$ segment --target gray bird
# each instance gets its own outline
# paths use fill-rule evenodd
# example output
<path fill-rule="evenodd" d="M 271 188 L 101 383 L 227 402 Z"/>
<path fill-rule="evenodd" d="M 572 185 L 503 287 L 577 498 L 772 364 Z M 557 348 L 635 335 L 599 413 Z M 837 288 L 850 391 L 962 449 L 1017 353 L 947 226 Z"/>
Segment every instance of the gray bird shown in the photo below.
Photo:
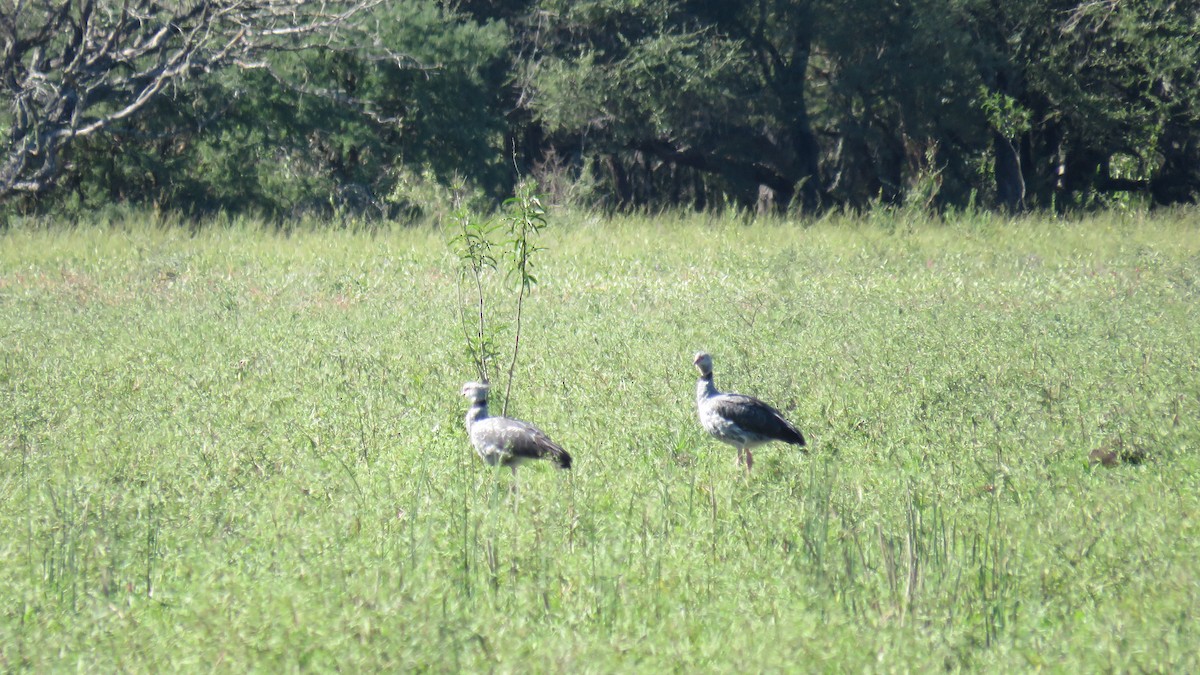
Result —
<path fill-rule="evenodd" d="M 735 393 L 721 393 L 715 388 L 712 371 L 712 356 L 700 351 L 692 361 L 700 373 L 696 389 L 696 400 L 699 419 L 704 429 L 716 439 L 733 446 L 738 450 L 737 465 L 745 464 L 747 473 L 752 467 L 753 461 L 752 448 L 773 441 L 780 441 L 804 448 L 806 442 L 800 431 L 775 408 L 755 398 Z"/>
<path fill-rule="evenodd" d="M 547 459 L 562 469 L 570 469 L 572 462 L 571 456 L 538 428 L 526 422 L 506 417 L 493 417 L 488 415 L 488 401 L 489 385 L 485 383 L 469 382 L 464 385 L 461 394 L 472 402 L 465 418 L 466 429 L 471 442 L 481 459 L 490 466 L 503 465 L 511 468 L 515 477 L 517 465 L 533 460 Z"/>

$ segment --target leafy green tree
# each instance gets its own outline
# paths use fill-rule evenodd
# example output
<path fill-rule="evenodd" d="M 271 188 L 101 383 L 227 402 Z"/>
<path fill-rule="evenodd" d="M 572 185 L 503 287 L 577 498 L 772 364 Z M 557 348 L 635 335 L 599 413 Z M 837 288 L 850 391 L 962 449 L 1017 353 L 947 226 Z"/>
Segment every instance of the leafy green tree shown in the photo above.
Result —
<path fill-rule="evenodd" d="M 354 44 L 362 50 L 361 35 L 354 35 L 355 17 L 380 4 L 379 0 L 340 0 L 318 3 L 297 3 L 284 0 L 203 0 L 185 3 L 137 0 L 115 3 L 81 0 L 77 2 L 18 2 L 0 14 L 0 87 L 6 104 L 0 127 L 0 199 L 20 193 L 39 194 L 50 188 L 70 164 L 62 157 L 78 140 L 99 136 L 145 117 L 154 103 L 188 81 L 228 67 L 258 64 L 275 54 Z"/>
<path fill-rule="evenodd" d="M 851 0 L 826 7 L 820 14 L 811 69 L 813 118 L 823 142 L 822 169 L 831 196 L 839 203 L 858 208 L 877 201 L 886 204 L 917 202 L 924 206 L 967 202 L 976 186 L 973 159 L 986 141 L 984 117 L 973 100 L 980 81 L 976 66 L 978 50 L 966 29 L 962 10 L 943 0 L 917 0 L 901 3 L 878 0 Z"/>
<path fill-rule="evenodd" d="M 190 212 L 247 211 L 282 217 L 336 214 L 393 217 L 446 210 L 444 195 L 469 193 L 496 205 L 525 174 L 576 186 L 557 191 L 616 208 L 722 207 L 809 211 L 839 206 L 996 204 L 1003 208 L 1084 207 L 1133 193 L 1160 204 L 1195 200 L 1200 184 L 1200 4 L 1195 0 L 911 0 L 743 0 L 721 3 L 692 0 L 416 0 L 297 3 L 280 0 L 206 0 L 183 4 L 141 0 L 118 4 L 84 0 L 69 3 L 23 2 L 0 17 L 0 198 L 20 207 L 89 209 L 111 202 L 147 204 Z"/>
<path fill-rule="evenodd" d="M 594 152 L 607 166 L 613 191 L 622 206 L 636 202 L 628 176 L 630 166 L 655 164 L 716 176 L 715 190 L 731 194 L 738 203 L 753 204 L 762 194 L 775 204 L 815 208 L 822 193 L 817 175 L 819 150 L 808 113 L 805 76 L 812 47 L 812 1 L 717 3 L 652 0 L 637 2 L 545 0 L 537 7 L 546 20 L 530 51 L 539 54 L 522 75 L 529 107 L 554 139 L 572 138 L 581 152 Z"/>
<path fill-rule="evenodd" d="M 1194 199 L 1200 186 L 1200 150 L 1197 146 L 1200 136 L 1200 77 L 1196 66 L 1200 61 L 1200 5 L 1194 2 L 1080 2 L 1060 25 L 1064 39 L 1055 45 L 1054 56 L 1069 76 L 1054 80 L 1068 105 L 1063 106 L 1063 115 L 1073 136 L 1087 141 L 1072 143 L 1080 160 L 1073 163 L 1074 174 L 1099 192 L 1150 189 L 1154 198 L 1163 203 Z"/>
<path fill-rule="evenodd" d="M 364 4 L 359 12 L 346 16 L 344 33 L 323 35 L 319 44 L 277 49 L 235 62 L 213 61 L 205 71 L 172 82 L 168 92 L 149 96 L 134 113 L 104 124 L 57 147 L 53 180 L 26 181 L 24 190 L 36 198 L 35 206 L 90 208 L 112 201 L 151 204 L 190 212 L 247 211 L 283 217 L 312 214 L 392 215 L 396 207 L 383 198 L 392 193 L 399 167 L 414 166 L 442 177 L 467 176 L 497 197 L 505 192 L 510 179 L 503 167 L 504 107 L 498 94 L 506 77 L 508 33 L 502 23 L 478 23 L 431 0 L 412 1 Z"/>
<path fill-rule="evenodd" d="M 1081 205 L 1098 195 L 1134 190 L 1149 191 L 1157 202 L 1188 200 L 1197 188 L 1195 163 L 1188 160 L 1196 154 L 1197 98 L 1200 94 L 1194 65 L 1200 58 L 1200 42 L 1194 38 L 1200 26 L 1200 11 L 1195 2 L 1156 1 L 1132 3 L 1103 0 L 1098 2 L 1017 0 L 1007 3 L 973 0 L 965 5 L 982 51 L 977 63 L 985 89 L 980 101 L 995 132 L 996 179 L 1001 198 L 1014 192 L 1010 185 L 1019 178 L 1027 185 L 1033 205 Z M 1000 169 L 1006 165 L 1019 167 L 1019 177 Z"/>

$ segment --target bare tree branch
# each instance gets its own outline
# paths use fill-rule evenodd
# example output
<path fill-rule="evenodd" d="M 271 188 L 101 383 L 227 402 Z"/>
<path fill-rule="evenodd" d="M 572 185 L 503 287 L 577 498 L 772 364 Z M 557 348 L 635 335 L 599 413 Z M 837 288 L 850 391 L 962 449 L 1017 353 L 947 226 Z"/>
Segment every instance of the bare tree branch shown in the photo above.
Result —
<path fill-rule="evenodd" d="M 0 13 L 0 167 L 0 200 L 19 192 L 42 192 L 62 173 L 61 153 L 74 139 L 94 135 L 146 111 L 149 104 L 172 85 L 230 67 L 270 67 L 271 54 L 316 49 L 352 51 L 372 60 L 388 61 L 402 67 L 416 67 L 414 60 L 383 48 L 357 18 L 383 4 L 383 0 L 14 0 L 11 11 Z M 351 105 L 357 101 L 330 90 L 315 89 L 311 92 Z M 396 123 L 397 119 L 364 109 L 378 123 Z M 272 69 L 272 77 L 285 79 Z"/>

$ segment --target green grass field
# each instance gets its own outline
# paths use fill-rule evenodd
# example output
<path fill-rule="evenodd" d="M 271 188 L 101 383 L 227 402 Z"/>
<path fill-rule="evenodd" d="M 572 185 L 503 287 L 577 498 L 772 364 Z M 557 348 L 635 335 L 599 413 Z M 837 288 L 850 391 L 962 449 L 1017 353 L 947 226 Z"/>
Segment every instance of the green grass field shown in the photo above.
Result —
<path fill-rule="evenodd" d="M 518 506 L 508 472 L 486 469 L 466 443 L 460 386 L 474 375 L 464 352 L 456 261 L 438 229 L 291 232 L 219 224 L 200 231 L 138 224 L 52 230 L 16 227 L 0 238 L 0 671 L 321 671 L 676 672 L 1200 671 L 1200 213 L 1108 215 L 1073 221 L 965 218 L 948 225 L 893 214 L 801 226 L 676 217 L 605 220 L 551 215 L 535 271 L 540 281 L 528 302 L 510 413 L 536 422 L 576 457 L 569 475 L 538 464 L 521 470 Z M 713 353 L 718 387 L 759 396 L 784 410 L 810 438 L 810 456 L 781 445 L 761 447 L 749 481 L 734 470 L 734 450 L 706 437 L 695 420 L 693 352 Z M 1099 447 L 1138 461 L 1092 467 L 1088 454 Z"/>

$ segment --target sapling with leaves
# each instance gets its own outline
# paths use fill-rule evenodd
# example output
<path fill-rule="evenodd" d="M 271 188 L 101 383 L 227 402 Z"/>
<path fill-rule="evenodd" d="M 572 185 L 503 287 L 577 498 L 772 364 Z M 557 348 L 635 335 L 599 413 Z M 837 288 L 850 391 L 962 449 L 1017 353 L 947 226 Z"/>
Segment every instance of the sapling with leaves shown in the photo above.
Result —
<path fill-rule="evenodd" d="M 502 212 L 498 217 L 485 219 L 466 209 L 459 209 L 454 216 L 455 228 L 450 244 L 459 260 L 460 317 L 467 353 L 480 380 L 487 383 L 500 357 L 500 350 L 496 343 L 496 335 L 508 327 L 495 319 L 494 306 L 489 303 L 488 280 L 499 275 L 515 289 L 513 335 L 513 344 L 508 366 L 504 400 L 501 414 L 506 415 L 520 352 L 525 298 L 538 282 L 532 271 L 534 257 L 542 248 L 536 245 L 534 237 L 548 226 L 541 200 L 532 181 L 518 185 L 515 195 L 504 202 Z"/>
<path fill-rule="evenodd" d="M 525 181 L 518 186 L 516 195 L 505 201 L 503 219 L 508 240 L 511 267 L 507 270 L 509 279 L 517 283 L 514 341 L 512 355 L 509 365 L 503 412 L 506 413 L 513 379 L 519 353 L 523 312 L 523 301 L 537 281 L 532 272 L 532 258 L 541 248 L 534 244 L 532 238 L 547 226 L 544 209 L 532 181 Z"/>
<path fill-rule="evenodd" d="M 497 261 L 492 252 L 493 245 L 489 237 L 497 226 L 491 219 L 482 219 L 465 207 L 461 207 L 454 213 L 455 233 L 449 242 L 459 261 L 459 315 L 464 337 L 466 351 L 480 380 L 484 382 L 490 381 L 488 364 L 494 361 L 497 355 L 493 334 L 488 332 L 486 299 L 483 279 L 487 271 L 496 271 Z M 468 302 L 467 294 L 473 295 Z"/>

